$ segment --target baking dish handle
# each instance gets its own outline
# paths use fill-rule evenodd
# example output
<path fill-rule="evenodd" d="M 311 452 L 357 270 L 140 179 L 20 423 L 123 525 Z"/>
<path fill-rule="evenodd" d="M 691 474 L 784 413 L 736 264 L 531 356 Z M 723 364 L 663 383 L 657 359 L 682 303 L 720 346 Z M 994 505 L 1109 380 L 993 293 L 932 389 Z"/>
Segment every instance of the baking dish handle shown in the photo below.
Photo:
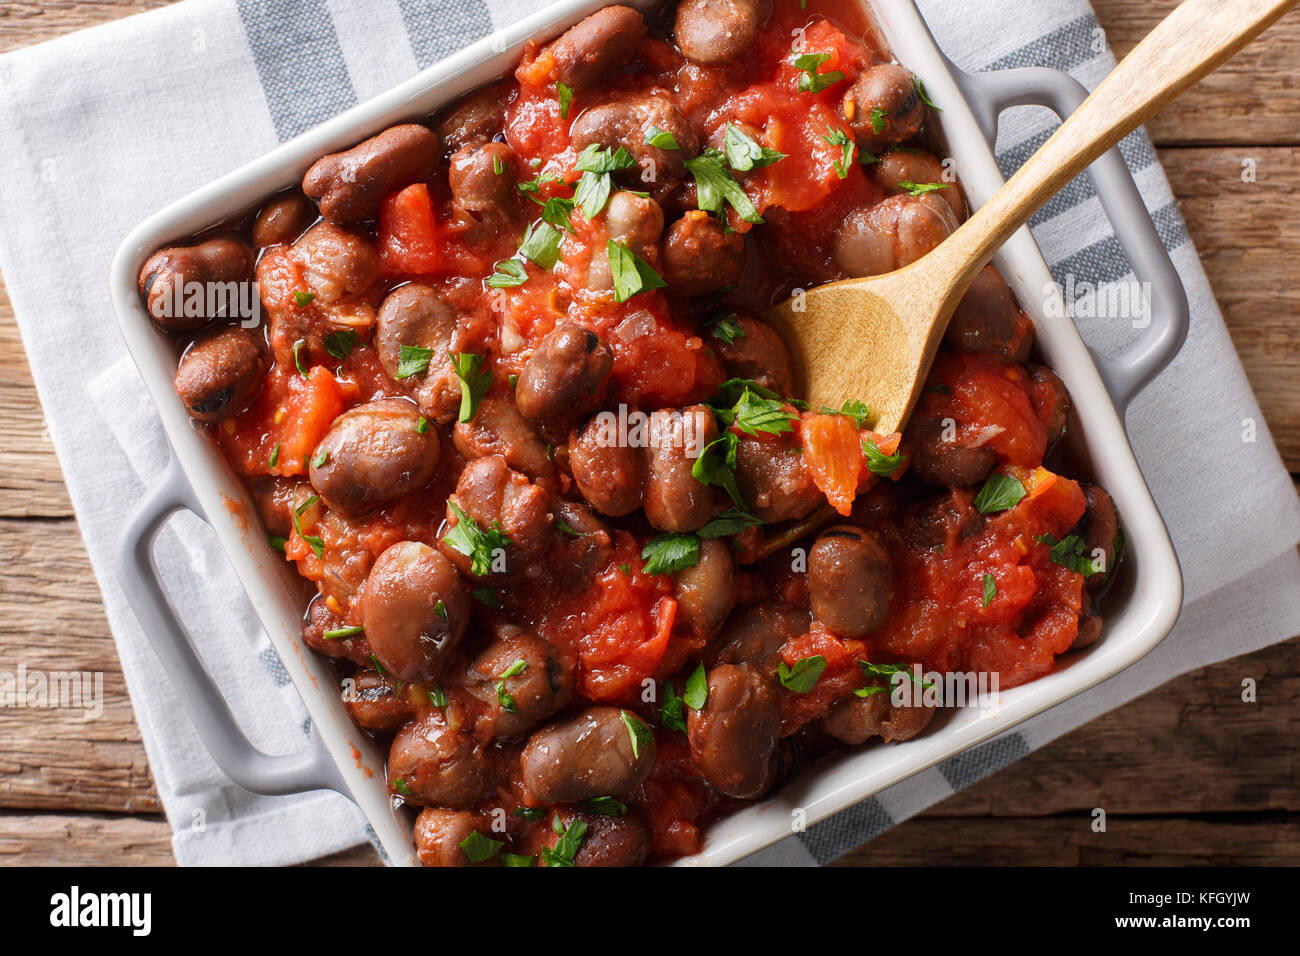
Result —
<path fill-rule="evenodd" d="M 1121 418 L 1132 399 L 1173 360 L 1186 339 L 1189 322 L 1189 307 L 1184 287 L 1118 147 L 1111 149 L 1089 167 L 1088 174 L 1107 217 L 1137 279 L 1151 288 L 1149 324 L 1139 339 L 1118 355 L 1108 356 L 1088 346 L 1095 363 Z M 999 114 L 1014 106 L 1043 106 L 1066 118 L 1089 96 L 1086 88 L 1066 73 L 1048 68 L 1028 67 L 967 74 L 948 62 L 953 76 L 964 94 L 991 149 L 995 146 Z"/>
<path fill-rule="evenodd" d="M 182 701 L 198 735 L 220 769 L 236 784 L 256 794 L 279 795 L 327 789 L 350 795 L 313 724 L 307 747 L 288 755 L 269 755 L 256 748 L 241 730 L 221 692 L 196 651 L 192 639 L 161 584 L 153 556 L 154 539 L 167 520 L 178 511 L 187 510 L 202 518 L 204 514 L 173 454 L 165 472 L 132 513 L 119 540 L 116 553 L 116 568 L 121 588 Z"/>

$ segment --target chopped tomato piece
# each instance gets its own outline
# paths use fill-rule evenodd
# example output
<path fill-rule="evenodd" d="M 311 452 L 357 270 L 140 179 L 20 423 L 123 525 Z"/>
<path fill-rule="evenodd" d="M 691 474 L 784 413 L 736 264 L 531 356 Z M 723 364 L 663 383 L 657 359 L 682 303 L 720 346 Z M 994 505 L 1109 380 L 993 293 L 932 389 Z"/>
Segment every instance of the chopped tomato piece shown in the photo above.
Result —
<path fill-rule="evenodd" d="M 439 240 L 432 201 L 427 184 L 415 183 L 385 199 L 379 213 L 379 240 L 381 273 L 389 276 L 430 274 L 439 270 L 441 263 Z"/>
<path fill-rule="evenodd" d="M 247 475 L 295 476 L 306 473 L 310 454 L 345 406 L 345 390 L 324 366 L 313 366 L 304 378 L 296 368 L 277 365 L 271 370 L 256 400 L 246 411 L 217 427 L 219 440 L 236 466 Z"/>
<path fill-rule="evenodd" d="M 849 416 L 806 413 L 802 423 L 803 453 L 805 465 L 818 488 L 841 516 L 849 517 L 858 490 L 863 466 L 863 454 L 861 440 L 852 420 Z"/>

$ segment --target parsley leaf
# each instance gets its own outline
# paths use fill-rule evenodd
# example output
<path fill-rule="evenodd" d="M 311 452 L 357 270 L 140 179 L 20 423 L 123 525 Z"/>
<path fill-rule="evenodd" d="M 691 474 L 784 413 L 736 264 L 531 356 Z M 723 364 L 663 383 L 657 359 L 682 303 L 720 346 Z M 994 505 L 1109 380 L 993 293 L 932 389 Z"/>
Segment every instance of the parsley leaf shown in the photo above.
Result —
<path fill-rule="evenodd" d="M 898 185 L 905 190 L 911 196 L 918 197 L 930 192 L 945 188 L 952 184 L 944 183 L 917 183 L 907 180 L 901 180 Z"/>
<path fill-rule="evenodd" d="M 295 364 L 298 371 L 302 377 L 306 378 L 308 374 L 302 354 L 303 349 L 306 345 L 306 339 L 299 339 L 293 343 L 292 351 Z"/>
<path fill-rule="evenodd" d="M 1054 564 L 1082 574 L 1085 578 L 1097 573 L 1101 570 L 1095 561 L 1083 554 L 1085 545 L 1084 541 L 1076 535 L 1069 535 L 1061 541 L 1050 534 L 1036 535 L 1034 540 L 1050 548 L 1049 557 Z"/>
<path fill-rule="evenodd" d="M 707 673 L 704 665 L 701 661 L 688 679 L 683 698 L 685 705 L 696 711 L 702 710 L 706 705 L 709 691 L 707 679 Z"/>
<path fill-rule="evenodd" d="M 576 857 L 583 845 L 588 827 L 586 822 L 577 819 L 566 827 L 557 814 L 553 819 L 552 829 L 561 837 L 553 848 L 543 848 L 540 855 L 549 867 L 574 867 Z"/>
<path fill-rule="evenodd" d="M 497 591 L 494 587 L 485 586 L 476 589 L 471 592 L 471 597 L 492 610 L 500 610 L 501 605 Z"/>
<path fill-rule="evenodd" d="M 873 106 L 870 115 L 870 120 L 873 134 L 880 135 L 884 133 L 886 128 L 886 114 L 883 108 L 877 106 Z"/>
<path fill-rule="evenodd" d="M 575 205 L 575 200 L 558 197 L 552 197 L 547 199 L 543 206 L 541 217 L 543 221 L 552 225 L 570 232 L 575 232 L 570 222 L 570 217 Z"/>
<path fill-rule="evenodd" d="M 665 698 L 659 712 L 660 722 L 665 728 L 687 734 L 683 698 L 677 695 L 671 682 L 665 684 Z"/>
<path fill-rule="evenodd" d="M 471 421 L 476 413 L 478 406 L 490 387 L 493 379 L 493 372 L 482 369 L 483 356 L 477 353 L 448 353 L 452 359 L 455 373 L 460 382 L 461 398 L 458 421 L 464 423 Z"/>
<path fill-rule="evenodd" d="M 975 498 L 974 505 L 981 514 L 986 514 L 1008 510 L 1016 505 L 1026 495 L 1026 490 L 1021 482 L 1014 478 L 994 471 L 989 477 Z"/>
<path fill-rule="evenodd" d="M 733 343 L 737 338 L 744 337 L 746 331 L 736 322 L 736 313 L 730 313 L 719 318 L 713 323 L 709 331 L 712 336 L 728 344 Z"/>
<path fill-rule="evenodd" d="M 732 432 L 727 430 L 717 439 L 707 445 L 692 467 L 691 476 L 702 484 L 715 486 L 723 489 L 738 508 L 745 508 L 745 503 L 741 495 L 735 475 L 736 459 L 739 438 Z"/>
<path fill-rule="evenodd" d="M 841 147 L 841 158 L 832 165 L 835 170 L 839 179 L 846 179 L 853 161 L 854 150 L 856 145 L 853 139 L 848 136 L 842 128 L 835 126 L 828 126 L 828 133 L 821 136 L 821 139 L 831 145 Z"/>
<path fill-rule="evenodd" d="M 748 528 L 763 523 L 758 517 L 744 510 L 737 508 L 731 508 L 721 513 L 695 532 L 700 539 L 707 540 L 737 534 Z"/>
<path fill-rule="evenodd" d="M 345 329 L 327 335 L 322 342 L 327 353 L 339 360 L 344 360 L 351 354 L 358 340 L 358 333 L 352 329 Z"/>
<path fill-rule="evenodd" d="M 860 401 L 845 401 L 838 411 L 827 406 L 821 406 L 821 413 L 831 415 L 844 415 L 852 419 L 856 428 L 862 429 L 871 415 L 871 410 L 866 404 Z"/>
<path fill-rule="evenodd" d="M 732 410 L 731 423 L 747 434 L 756 436 L 762 433 L 777 435 L 793 431 L 792 422 L 798 419 L 798 415 L 785 407 L 785 403 L 777 399 L 761 397 L 746 387 Z"/>
<path fill-rule="evenodd" d="M 621 719 L 628 731 L 634 759 L 639 759 L 643 747 L 650 746 L 654 741 L 653 734 L 643 721 L 628 711 L 622 710 L 620 714 Z"/>
<path fill-rule="evenodd" d="M 584 801 L 578 805 L 585 812 L 604 816 L 617 817 L 626 814 L 628 806 L 610 796 L 599 796 Z"/>
<path fill-rule="evenodd" d="M 293 527 L 298 536 L 310 546 L 315 554 L 319 558 L 323 557 L 324 545 L 323 539 L 317 535 L 303 535 L 300 524 L 300 516 L 320 499 L 317 495 L 311 495 L 293 510 Z"/>
<path fill-rule="evenodd" d="M 397 380 L 404 379 L 427 371 L 433 354 L 431 349 L 414 346 L 402 345 L 399 351 L 399 365 L 396 375 Z"/>
<path fill-rule="evenodd" d="M 651 575 L 667 573 L 674 573 L 695 565 L 699 559 L 700 538 L 694 534 L 665 533 L 651 539 L 642 547 L 641 556 L 644 562 L 643 573 Z"/>
<path fill-rule="evenodd" d="M 918 96 L 925 105 L 936 110 L 942 111 L 942 108 L 939 107 L 931 100 L 926 91 L 923 83 L 919 76 L 913 75 L 913 83 Z"/>
<path fill-rule="evenodd" d="M 827 661 L 821 654 L 801 659 L 791 668 L 782 660 L 778 667 L 778 679 L 785 688 L 793 692 L 802 694 L 810 692 L 827 667 Z"/>
<path fill-rule="evenodd" d="M 667 284 L 659 274 L 627 246 L 610 239 L 607 244 L 607 252 L 614 285 L 615 298 L 617 302 L 625 302 L 639 292 L 662 288 Z"/>
<path fill-rule="evenodd" d="M 495 288 L 517 287 L 525 283 L 528 278 L 525 266 L 521 260 L 512 258 L 497 263 L 494 272 L 486 281 L 487 286 Z"/>
<path fill-rule="evenodd" d="M 293 295 L 295 302 L 298 307 L 304 307 L 312 302 L 315 298 L 315 293 L 304 291 L 294 291 Z"/>
<path fill-rule="evenodd" d="M 557 82 L 556 85 L 561 117 L 567 120 L 572 100 L 573 92 L 572 88 L 562 82 Z"/>
<path fill-rule="evenodd" d="M 724 202 L 732 206 L 743 221 L 757 224 L 764 223 L 750 199 L 724 166 L 723 153 L 707 147 L 701 155 L 685 161 L 685 166 L 693 175 L 697 188 L 697 204 L 699 209 L 722 216 Z"/>
<path fill-rule="evenodd" d="M 818 68 L 832 57 L 830 53 L 803 53 L 793 57 L 791 62 L 796 70 L 802 71 L 804 75 L 799 78 L 797 88 L 799 92 L 819 93 L 845 78 L 841 71 L 833 71 L 825 73 L 817 73 Z"/>
<path fill-rule="evenodd" d="M 768 166 L 787 158 L 787 154 L 763 147 L 729 121 L 725 126 L 724 149 L 728 164 L 734 171 L 747 171 Z"/>
<path fill-rule="evenodd" d="M 502 866 L 509 868 L 527 868 L 536 866 L 536 857 L 532 856 L 509 853 L 501 853 L 499 858 Z"/>
<path fill-rule="evenodd" d="M 477 830 L 472 832 L 465 838 L 458 845 L 467 858 L 473 863 L 483 862 L 495 856 L 501 849 L 504 843 L 484 836 Z"/>
<path fill-rule="evenodd" d="M 900 450 L 891 455 L 885 455 L 878 447 L 874 439 L 870 439 L 862 444 L 864 454 L 867 458 L 868 468 L 872 474 L 882 477 L 891 477 L 902 464 L 903 456 Z"/>
<path fill-rule="evenodd" d="M 560 258 L 560 248 L 563 236 L 561 230 L 550 223 L 539 219 L 530 225 L 519 248 L 518 252 L 544 270 L 550 270 Z"/>
<path fill-rule="evenodd" d="M 583 172 L 574 194 L 574 201 L 582 208 L 584 216 L 589 220 L 594 219 L 606 207 L 612 188 L 610 173 L 637 165 L 635 160 L 625 147 L 620 146 L 612 150 L 592 144 L 583 150 L 576 162 L 576 168 Z"/>
<path fill-rule="evenodd" d="M 679 150 L 680 146 L 673 134 L 652 125 L 645 131 L 644 140 L 645 144 L 664 150 Z"/>
<path fill-rule="evenodd" d="M 518 658 L 503 672 L 499 675 L 495 687 L 496 696 L 503 711 L 510 713 L 517 713 L 517 706 L 513 696 L 506 691 L 505 686 L 506 681 L 522 673 L 527 667 L 527 663 L 523 658 Z"/>
<path fill-rule="evenodd" d="M 982 603 L 983 607 L 987 608 L 997 593 L 997 587 L 995 577 L 990 573 L 983 574 L 983 586 Z"/>
<path fill-rule="evenodd" d="M 471 559 L 471 574 L 477 577 L 485 577 L 490 573 L 494 552 L 505 549 L 512 541 L 501 529 L 499 522 L 494 522 L 493 527 L 484 531 L 475 520 L 463 511 L 456 502 L 448 500 L 448 506 L 457 520 L 457 524 L 448 531 L 443 540 L 448 546 Z"/>

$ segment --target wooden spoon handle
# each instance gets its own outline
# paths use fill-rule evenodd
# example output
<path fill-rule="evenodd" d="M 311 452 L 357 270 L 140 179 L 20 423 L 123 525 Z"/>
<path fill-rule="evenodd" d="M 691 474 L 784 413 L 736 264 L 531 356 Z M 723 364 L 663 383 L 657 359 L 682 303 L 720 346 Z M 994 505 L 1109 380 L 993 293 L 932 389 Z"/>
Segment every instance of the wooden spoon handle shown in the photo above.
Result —
<path fill-rule="evenodd" d="M 1300 0 L 1185 0 L 1124 58 L 1105 80 L 1020 169 L 980 210 L 931 254 L 937 258 L 948 257 L 926 272 L 951 278 L 946 294 L 961 293 L 996 252 L 1042 205 L 1109 148 L 1238 51 Z"/>

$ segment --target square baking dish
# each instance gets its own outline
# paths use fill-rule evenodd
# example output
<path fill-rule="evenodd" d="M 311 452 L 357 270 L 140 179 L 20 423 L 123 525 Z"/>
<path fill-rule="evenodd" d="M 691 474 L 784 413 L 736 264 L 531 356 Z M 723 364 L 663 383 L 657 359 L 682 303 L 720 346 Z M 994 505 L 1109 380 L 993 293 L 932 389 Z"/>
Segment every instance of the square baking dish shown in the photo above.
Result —
<path fill-rule="evenodd" d="M 308 650 L 300 638 L 304 592 L 295 571 L 269 548 L 244 485 L 206 436 L 192 425 L 171 383 L 177 362 L 173 346 L 155 328 L 136 292 L 136 276 L 151 251 L 253 207 L 270 194 L 296 184 L 318 156 L 348 147 L 397 122 L 420 121 L 457 97 L 513 69 L 527 40 L 546 41 L 607 3 L 602 0 L 561 0 L 474 44 L 389 91 L 342 114 L 147 218 L 125 238 L 111 266 L 111 292 L 121 332 L 155 403 L 173 451 L 171 465 L 128 520 L 117 549 L 119 581 L 215 761 L 237 783 L 254 792 L 280 794 L 327 788 L 346 794 L 362 809 L 391 865 L 416 865 L 409 811 L 393 808 L 387 794 L 383 752 L 347 716 L 330 662 Z M 1182 578 L 1168 534 L 1129 447 L 1121 416 L 1129 401 L 1178 352 L 1187 331 L 1186 297 L 1122 160 L 1114 150 L 1089 171 L 1137 275 L 1154 287 L 1151 323 L 1128 352 L 1114 358 L 1091 354 L 1069 318 L 1048 269 L 1027 228 L 1014 235 L 994 261 L 1034 321 L 1040 350 L 1066 383 L 1074 402 L 1070 431 L 1074 448 L 1115 500 L 1126 531 L 1126 560 L 1108 602 L 1104 637 L 1090 649 L 1065 656 L 1052 674 L 1000 694 L 996 708 L 953 710 L 928 734 L 908 742 L 844 752 L 811 766 L 785 788 L 710 826 L 702 852 L 679 865 L 727 865 L 792 833 L 793 820 L 809 826 L 1092 687 L 1140 659 L 1171 631 L 1181 607 Z M 314 724 L 308 749 L 282 757 L 260 753 L 249 743 L 201 662 L 171 599 L 161 590 L 151 554 L 153 538 L 171 513 L 191 509 L 212 525 Z M 1003 183 L 991 149 L 999 111 L 1010 106 L 1037 103 L 1065 113 L 1080 103 L 1085 91 L 1066 75 L 1037 68 L 973 75 L 960 72 L 940 53 L 911 0 L 874 0 L 867 5 L 876 27 L 896 59 L 918 75 L 943 110 L 932 114 L 945 147 L 957 160 L 972 208 L 984 203 Z M 628 4 L 649 11 L 656 2 L 627 0 Z"/>

